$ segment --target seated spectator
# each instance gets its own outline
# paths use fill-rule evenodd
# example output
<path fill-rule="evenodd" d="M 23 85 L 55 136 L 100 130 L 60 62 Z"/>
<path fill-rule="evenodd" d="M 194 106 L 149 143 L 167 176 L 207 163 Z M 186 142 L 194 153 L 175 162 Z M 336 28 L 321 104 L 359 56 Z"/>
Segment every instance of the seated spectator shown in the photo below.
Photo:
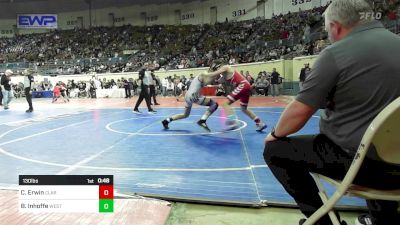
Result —
<path fill-rule="evenodd" d="M 267 79 L 266 75 L 260 72 L 260 76 L 256 79 L 256 81 L 254 85 L 254 89 L 255 89 L 257 94 L 259 95 L 263 95 L 268 96 L 268 91 L 270 83 L 269 82 Z"/>
<path fill-rule="evenodd" d="M 167 93 L 170 97 L 170 95 L 174 95 L 175 86 L 171 79 L 168 80 L 167 89 Z"/>
<path fill-rule="evenodd" d="M 294 101 L 288 105 L 278 122 L 276 126 L 266 138 L 264 153 L 265 160 L 274 175 L 296 202 L 304 216 L 309 217 L 323 205 L 317 187 L 309 172 L 315 172 L 341 181 L 351 165 L 364 134 L 371 122 L 387 105 L 400 96 L 400 77 L 398 73 L 400 65 L 395 59 L 400 58 L 400 38 L 384 28 L 381 22 L 360 17 L 359 12 L 373 13 L 371 6 L 366 0 L 335 0 L 328 8 L 325 13 L 325 24 L 331 41 L 335 43 L 321 52 L 308 77 L 304 82 L 304 87 Z M 353 183 L 372 188 L 386 190 L 400 189 L 400 169 L 397 165 L 384 162 L 376 154 L 375 148 L 372 144 Z M 400 224 L 399 202 L 376 200 L 366 200 L 370 215 L 357 218 L 356 224 L 370 224 L 377 225 Z M 320 120 L 320 133 L 311 135 L 289 136 L 299 131 L 314 114 L 318 110 L 323 108 Z M 332 223 L 327 214 L 314 224 L 323 225 L 331 225 Z M 374 65 L 372 69 L 365 70 L 370 65 Z M 305 223 L 303 218 L 298 224 Z"/>

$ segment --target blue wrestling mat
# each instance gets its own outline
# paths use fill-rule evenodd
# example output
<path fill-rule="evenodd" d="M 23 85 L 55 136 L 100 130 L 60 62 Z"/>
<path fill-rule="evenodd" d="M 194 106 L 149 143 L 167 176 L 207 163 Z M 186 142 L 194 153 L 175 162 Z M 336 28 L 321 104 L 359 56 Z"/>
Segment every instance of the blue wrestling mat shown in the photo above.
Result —
<path fill-rule="evenodd" d="M 209 134 L 195 124 L 206 108 L 193 108 L 191 117 L 171 123 L 168 131 L 163 130 L 161 121 L 168 116 L 183 112 L 182 108 L 166 108 L 158 109 L 158 113 L 153 115 L 145 113 L 141 115 L 133 114 L 130 109 L 75 110 L 59 109 L 47 110 L 26 114 L 22 111 L 0 111 L 0 187 L 16 187 L 19 175 L 30 174 L 114 174 L 114 186 L 118 193 L 134 194 L 186 201 L 193 201 L 226 204 L 261 206 L 265 204 L 273 204 L 294 205 L 293 201 L 276 180 L 267 167 L 262 156 L 265 136 L 276 123 L 283 109 L 279 108 L 253 108 L 256 114 L 269 126 L 264 133 L 256 132 L 254 123 L 237 109 L 238 120 L 241 126 L 237 131 L 223 132 L 225 120 L 219 109 L 209 120 L 208 124 L 212 131 Z M 314 116 L 300 134 L 310 134 L 318 132 L 319 116 Z M 364 200 L 352 198 L 345 198 L 340 203 L 345 206 L 364 206 Z"/>

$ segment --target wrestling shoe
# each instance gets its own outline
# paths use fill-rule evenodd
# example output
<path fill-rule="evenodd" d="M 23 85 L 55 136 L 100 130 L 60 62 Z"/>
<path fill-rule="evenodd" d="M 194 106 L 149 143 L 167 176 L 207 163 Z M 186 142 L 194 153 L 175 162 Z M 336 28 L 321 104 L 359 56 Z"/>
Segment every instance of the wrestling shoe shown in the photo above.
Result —
<path fill-rule="evenodd" d="M 355 221 L 355 225 L 373 225 L 375 224 L 372 219 L 370 215 L 366 214 L 364 214 L 357 217 Z"/>
<path fill-rule="evenodd" d="M 226 129 L 224 130 L 229 131 L 235 130 L 240 127 L 239 126 L 239 125 L 236 120 L 227 120 L 226 123 Z"/>
<path fill-rule="evenodd" d="M 306 219 L 302 219 L 299 221 L 299 225 L 303 225 L 305 223 Z M 344 220 L 339 223 L 342 225 L 347 225 L 346 220 L 345 222 Z M 313 224 L 316 225 L 321 225 L 319 223 L 315 223 L 317 224 Z"/>
<path fill-rule="evenodd" d="M 257 132 L 261 132 L 268 127 L 267 126 L 267 125 L 261 122 L 262 123 L 258 123 L 256 124 L 257 128 L 256 130 Z"/>
<path fill-rule="evenodd" d="M 211 131 L 207 125 L 206 122 L 206 120 L 199 120 L 197 123 L 199 126 L 206 130 L 206 131 L 211 132 Z"/>
<path fill-rule="evenodd" d="M 132 112 L 136 114 L 142 114 L 138 109 L 134 109 Z"/>
<path fill-rule="evenodd" d="M 170 123 L 166 120 L 164 120 L 163 119 L 162 124 L 164 128 L 165 129 L 169 129 L 168 124 Z"/>

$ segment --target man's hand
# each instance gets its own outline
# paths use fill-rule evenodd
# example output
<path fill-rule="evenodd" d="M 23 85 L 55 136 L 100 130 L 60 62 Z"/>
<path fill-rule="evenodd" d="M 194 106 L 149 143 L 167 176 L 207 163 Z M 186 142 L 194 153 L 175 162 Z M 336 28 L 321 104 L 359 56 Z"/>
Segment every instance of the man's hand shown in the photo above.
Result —
<path fill-rule="evenodd" d="M 266 137 L 265 140 L 265 144 L 269 143 L 267 142 L 272 142 L 278 140 L 272 136 L 270 132 Z"/>
<path fill-rule="evenodd" d="M 293 100 L 286 108 L 282 114 L 276 126 L 275 136 L 280 137 L 285 137 L 295 133 L 303 127 L 316 110 L 314 108 L 296 100 Z M 272 142 L 278 140 L 272 136 L 270 132 L 265 139 L 265 143 Z"/>

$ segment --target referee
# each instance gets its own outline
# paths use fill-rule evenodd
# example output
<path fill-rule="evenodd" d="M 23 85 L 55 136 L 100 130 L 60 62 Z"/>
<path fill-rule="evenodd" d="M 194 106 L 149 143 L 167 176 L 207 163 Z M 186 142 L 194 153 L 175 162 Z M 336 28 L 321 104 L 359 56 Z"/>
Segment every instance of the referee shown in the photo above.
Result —
<path fill-rule="evenodd" d="M 153 82 L 153 80 L 151 72 L 148 65 L 146 65 L 144 66 L 146 67 L 139 71 L 139 78 L 141 81 L 141 90 L 140 94 L 133 111 L 134 113 L 141 114 L 141 113 L 138 109 L 139 106 L 143 100 L 143 98 L 146 102 L 146 103 L 148 110 L 149 113 L 156 113 L 156 111 L 151 108 L 150 95 L 150 86 Z"/>
<path fill-rule="evenodd" d="M 23 75 L 24 73 L 24 86 L 25 96 L 27 101 L 29 105 L 29 109 L 25 111 L 27 112 L 25 113 L 29 113 L 33 112 L 32 98 L 32 94 L 31 89 L 33 81 L 34 83 L 34 78 L 32 74 L 34 73 L 33 71 L 29 69 L 25 69 Z"/>

